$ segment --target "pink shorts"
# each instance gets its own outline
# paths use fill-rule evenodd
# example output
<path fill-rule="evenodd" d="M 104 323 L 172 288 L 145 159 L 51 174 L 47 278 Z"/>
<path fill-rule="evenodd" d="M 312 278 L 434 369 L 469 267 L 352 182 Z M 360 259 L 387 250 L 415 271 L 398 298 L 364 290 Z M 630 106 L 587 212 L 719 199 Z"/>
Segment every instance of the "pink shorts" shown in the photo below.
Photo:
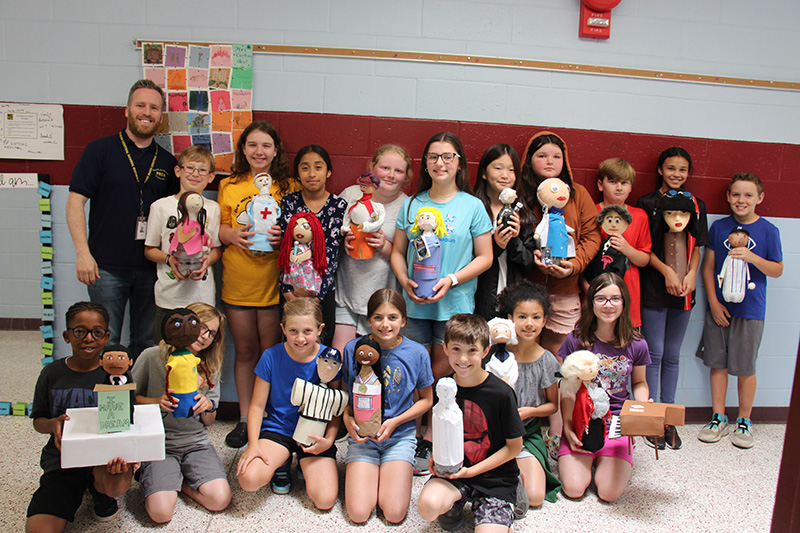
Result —
<path fill-rule="evenodd" d="M 551 303 L 551 309 L 545 327 L 555 333 L 565 335 L 573 331 L 580 316 L 581 304 L 579 295 L 575 294 L 570 294 L 566 295 L 550 295 Z"/>
<path fill-rule="evenodd" d="M 622 437 L 614 439 L 610 439 L 606 438 L 605 445 L 599 450 L 593 453 L 587 452 L 573 452 L 569 445 L 567 437 L 562 434 L 558 455 L 560 457 L 563 455 L 580 455 L 591 456 L 594 462 L 599 457 L 612 457 L 622 459 L 628 462 L 633 466 L 632 454 L 633 442 L 631 442 L 629 447 L 629 437 Z"/>

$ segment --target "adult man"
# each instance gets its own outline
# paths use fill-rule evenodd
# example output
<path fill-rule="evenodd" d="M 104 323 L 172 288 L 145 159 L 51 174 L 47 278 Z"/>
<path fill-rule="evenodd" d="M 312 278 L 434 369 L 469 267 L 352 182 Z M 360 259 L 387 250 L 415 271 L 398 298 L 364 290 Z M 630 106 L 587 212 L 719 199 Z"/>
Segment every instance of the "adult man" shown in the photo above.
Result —
<path fill-rule="evenodd" d="M 151 342 L 155 312 L 154 287 L 156 276 L 155 265 L 144 257 L 144 242 L 147 218 L 152 201 L 178 191 L 174 170 L 177 164 L 175 157 L 153 141 L 161 120 L 164 98 L 162 89 L 150 80 L 139 80 L 130 89 L 126 110 L 127 128 L 117 134 L 98 139 L 88 144 L 73 172 L 66 208 L 67 222 L 76 249 L 76 272 L 78 280 L 87 285 L 90 299 L 103 304 L 109 311 L 110 344 L 119 344 L 126 304 L 130 303 L 130 349 L 134 359 Z M 84 206 L 90 198 L 88 240 Z"/>

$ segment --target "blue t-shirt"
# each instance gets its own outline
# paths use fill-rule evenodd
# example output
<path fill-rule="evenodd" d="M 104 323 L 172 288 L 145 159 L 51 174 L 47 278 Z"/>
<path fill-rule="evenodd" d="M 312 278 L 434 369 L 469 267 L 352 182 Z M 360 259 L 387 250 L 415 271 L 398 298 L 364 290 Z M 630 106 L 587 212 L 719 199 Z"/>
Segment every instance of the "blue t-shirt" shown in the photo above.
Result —
<path fill-rule="evenodd" d="M 420 344 L 403 336 L 401 343 L 393 349 L 382 352 L 380 363 L 382 368 L 374 370 L 379 374 L 384 391 L 385 404 L 384 409 L 384 419 L 393 418 L 405 412 L 414 404 L 413 393 L 415 389 L 423 389 L 430 386 L 434 383 L 428 351 Z M 357 365 L 353 356 L 358 338 L 347 343 L 344 350 L 344 362 L 342 370 L 342 375 L 345 383 L 350 391 L 357 372 Z M 416 422 L 412 419 L 398 426 L 394 431 L 393 435 L 400 435 L 415 426 Z M 351 390 L 350 401 L 352 406 L 353 399 Z"/>
<path fill-rule="evenodd" d="M 435 207 L 441 212 L 447 232 L 446 236 L 440 237 L 441 251 L 441 278 L 456 272 L 471 262 L 474 258 L 473 238 L 491 231 L 492 224 L 481 201 L 468 193 L 459 191 L 454 198 L 446 203 L 435 202 L 430 199 L 429 191 L 425 191 L 415 198 L 410 198 L 405 201 L 397 217 L 396 228 L 404 230 L 409 242 L 406 259 L 409 278 L 413 278 L 413 258 L 414 250 L 413 241 L 418 235 L 411 234 L 411 228 L 414 224 L 417 210 L 422 207 Z M 477 277 L 450 288 L 444 298 L 435 303 L 419 305 L 411 301 L 404 292 L 408 316 L 417 319 L 443 321 L 458 313 L 472 313 L 474 309 Z"/>
<path fill-rule="evenodd" d="M 736 221 L 733 215 L 713 222 L 709 232 L 710 243 L 708 247 L 715 251 L 715 276 L 720 273 L 724 261 L 728 254 L 729 247 L 725 245 L 729 234 L 735 227 L 740 226 L 750 234 L 749 247 L 753 253 L 769 261 L 779 262 L 783 260 L 779 229 L 763 217 L 750 224 L 742 224 Z M 719 283 L 716 283 L 716 293 L 718 301 L 723 304 L 732 316 L 747 319 L 764 320 L 766 311 L 766 296 L 767 276 L 753 265 L 749 265 L 750 279 L 755 288 L 746 290 L 744 300 L 738 304 L 724 301 Z"/>
<path fill-rule="evenodd" d="M 299 408 L 291 403 L 291 393 L 296 377 L 314 384 L 320 383 L 316 365 L 316 358 L 307 363 L 300 363 L 291 358 L 287 352 L 284 343 L 279 343 L 264 351 L 255 369 L 255 374 L 271 385 L 265 410 L 266 414 L 262 421 L 261 431 L 268 430 L 292 438 L 299 416 Z M 328 348 L 320 343 L 320 349 L 317 355 Z M 341 373 L 335 377 L 334 381 L 340 379 Z"/>

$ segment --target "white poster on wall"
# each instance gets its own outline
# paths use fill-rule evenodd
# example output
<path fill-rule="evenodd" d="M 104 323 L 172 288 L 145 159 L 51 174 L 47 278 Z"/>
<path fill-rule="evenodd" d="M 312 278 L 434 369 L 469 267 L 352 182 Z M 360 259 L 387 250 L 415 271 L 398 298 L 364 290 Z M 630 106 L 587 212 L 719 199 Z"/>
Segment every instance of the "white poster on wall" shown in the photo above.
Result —
<path fill-rule="evenodd" d="M 63 107 L 59 105 L 12 103 L 0 102 L 0 159 L 64 160 L 64 138 Z"/>

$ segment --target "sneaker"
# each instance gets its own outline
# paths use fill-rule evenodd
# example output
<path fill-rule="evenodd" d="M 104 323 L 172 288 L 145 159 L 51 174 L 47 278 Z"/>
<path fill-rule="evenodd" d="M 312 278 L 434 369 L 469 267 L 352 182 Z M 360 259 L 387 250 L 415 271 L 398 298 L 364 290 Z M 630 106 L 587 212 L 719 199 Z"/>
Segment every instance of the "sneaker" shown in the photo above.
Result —
<path fill-rule="evenodd" d="M 682 446 L 682 441 L 674 425 L 665 425 L 665 433 L 664 438 L 665 444 L 674 450 L 679 450 Z"/>
<path fill-rule="evenodd" d="M 429 464 L 429 458 L 432 452 L 432 443 L 421 438 L 418 438 L 415 454 L 415 458 L 414 475 L 419 476 L 430 475 Z"/>
<path fill-rule="evenodd" d="M 701 429 L 698 435 L 698 439 L 703 442 L 710 443 L 718 442 L 722 437 L 728 435 L 730 428 L 727 415 L 718 413 L 714 413 L 711 421 Z"/>
<path fill-rule="evenodd" d="M 560 447 L 561 435 L 550 435 L 549 430 L 545 432 L 544 438 L 547 450 L 550 457 L 553 461 L 558 461 L 558 452 Z"/>
<path fill-rule="evenodd" d="M 231 432 L 225 437 L 225 442 L 228 447 L 235 448 L 240 448 L 244 446 L 248 443 L 247 430 L 247 422 L 239 422 Z"/>
<path fill-rule="evenodd" d="M 666 446 L 664 437 L 656 436 L 645 436 L 645 442 L 648 446 L 652 448 L 656 448 L 659 450 L 664 450 Z"/>
<path fill-rule="evenodd" d="M 736 419 L 737 426 L 732 435 L 732 442 L 734 446 L 745 449 L 752 448 L 754 443 L 751 427 L 752 424 L 750 418 L 740 417 Z"/>
<path fill-rule="evenodd" d="M 118 512 L 118 505 L 116 499 L 106 495 L 96 490 L 92 481 L 88 487 L 93 499 L 93 507 L 96 520 L 100 522 L 109 522 L 115 517 Z"/>
<path fill-rule="evenodd" d="M 520 474 L 516 490 L 516 499 L 514 507 L 514 516 L 516 521 L 525 517 L 530 505 L 530 501 L 526 490 L 524 486 L 524 478 L 522 474 Z"/>
<path fill-rule="evenodd" d="M 463 508 L 467 500 L 463 497 L 455 502 L 448 511 L 437 518 L 438 525 L 445 531 L 454 531 L 460 528 L 464 522 L 464 517 Z"/>

